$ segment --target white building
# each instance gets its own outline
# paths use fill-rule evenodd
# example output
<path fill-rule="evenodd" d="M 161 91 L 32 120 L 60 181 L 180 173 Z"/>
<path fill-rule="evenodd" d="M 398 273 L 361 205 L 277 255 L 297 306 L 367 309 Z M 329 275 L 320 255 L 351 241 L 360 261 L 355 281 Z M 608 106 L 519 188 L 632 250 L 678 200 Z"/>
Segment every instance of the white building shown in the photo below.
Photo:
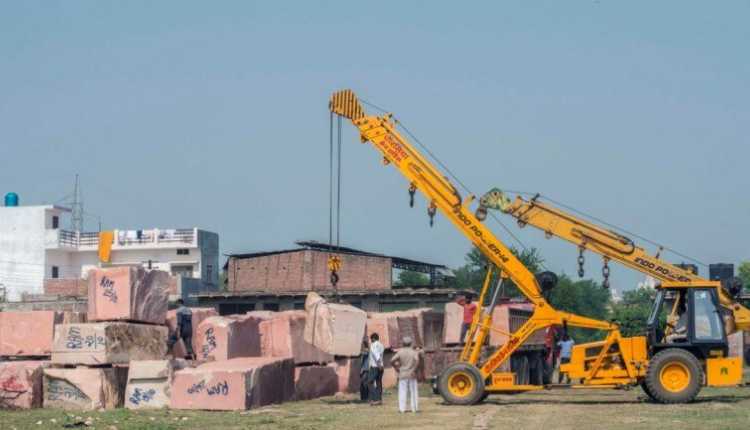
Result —
<path fill-rule="evenodd" d="M 163 270 L 179 276 L 183 294 L 189 291 L 218 289 L 218 234 L 194 228 L 175 229 L 114 230 L 114 241 L 112 245 L 110 262 L 102 263 L 99 259 L 99 232 L 77 232 L 62 229 L 62 218 L 70 213 L 68 208 L 51 206 L 22 206 L 0 207 L 0 288 L 4 289 L 9 302 L 20 300 L 22 293 L 41 294 L 46 279 L 86 277 L 90 268 L 138 264 L 148 268 Z"/>

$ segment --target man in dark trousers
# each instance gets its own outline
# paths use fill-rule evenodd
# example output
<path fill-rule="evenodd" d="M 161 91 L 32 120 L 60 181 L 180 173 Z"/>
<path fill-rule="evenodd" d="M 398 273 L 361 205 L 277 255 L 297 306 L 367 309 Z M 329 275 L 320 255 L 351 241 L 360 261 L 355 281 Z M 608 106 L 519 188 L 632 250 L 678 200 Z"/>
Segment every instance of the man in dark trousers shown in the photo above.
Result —
<path fill-rule="evenodd" d="M 359 373 L 360 379 L 360 400 L 364 402 L 369 400 L 369 347 L 368 340 L 365 338 L 362 343 L 362 350 L 360 358 L 360 369 Z"/>
<path fill-rule="evenodd" d="M 185 306 L 183 299 L 179 299 L 175 302 L 178 306 L 176 313 L 176 331 L 177 339 L 182 339 L 186 349 L 187 359 L 195 359 L 192 346 L 192 335 L 193 331 L 192 324 L 192 313 L 191 309 Z"/>
<path fill-rule="evenodd" d="M 382 393 L 383 391 L 382 382 L 384 366 L 383 362 L 384 346 L 379 341 L 379 336 L 377 333 L 373 333 L 370 337 L 369 360 L 368 381 L 369 379 L 369 397 L 370 405 L 382 405 Z"/>

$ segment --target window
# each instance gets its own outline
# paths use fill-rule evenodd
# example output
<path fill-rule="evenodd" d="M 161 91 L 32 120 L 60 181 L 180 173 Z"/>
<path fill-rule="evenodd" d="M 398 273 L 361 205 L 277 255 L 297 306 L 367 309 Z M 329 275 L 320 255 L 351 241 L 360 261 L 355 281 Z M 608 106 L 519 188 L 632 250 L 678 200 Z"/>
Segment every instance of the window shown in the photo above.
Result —
<path fill-rule="evenodd" d="M 59 278 L 59 267 L 57 266 L 52 266 L 51 269 L 51 278 L 55 279 L 58 278 Z"/>
<path fill-rule="evenodd" d="M 696 341 L 721 341 L 723 337 L 723 322 L 712 296 L 709 290 L 693 290 L 694 318 L 694 335 Z"/>
<path fill-rule="evenodd" d="M 191 278 L 193 275 L 193 265 L 171 265 L 171 271 L 172 275 L 177 276 L 181 276 Z"/>
<path fill-rule="evenodd" d="M 55 216 L 57 215 L 53 216 L 52 217 L 52 229 L 58 229 L 59 227 L 59 216 Z"/>
<path fill-rule="evenodd" d="M 212 279 L 213 265 L 209 264 L 207 264 L 206 267 L 206 279 L 210 282 Z"/>
<path fill-rule="evenodd" d="M 279 303 L 263 303 L 263 310 L 270 311 L 279 311 Z"/>
<path fill-rule="evenodd" d="M 189 249 L 181 248 L 176 250 L 177 255 L 189 255 Z"/>

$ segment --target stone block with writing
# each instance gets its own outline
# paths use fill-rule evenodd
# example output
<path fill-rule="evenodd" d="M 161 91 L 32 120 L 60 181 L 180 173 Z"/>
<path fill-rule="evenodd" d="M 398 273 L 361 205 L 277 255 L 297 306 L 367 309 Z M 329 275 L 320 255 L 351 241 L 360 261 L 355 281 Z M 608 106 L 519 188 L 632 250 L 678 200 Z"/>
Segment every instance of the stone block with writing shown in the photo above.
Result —
<path fill-rule="evenodd" d="M 193 340 L 197 361 L 225 360 L 240 357 L 253 357 L 261 355 L 261 345 L 259 323 L 271 315 L 249 313 L 247 314 L 209 317 L 203 320 L 196 330 L 196 336 Z"/>
<path fill-rule="evenodd" d="M 129 409 L 152 409 L 168 407 L 170 403 L 171 387 L 174 371 L 187 367 L 187 361 L 179 359 L 174 360 L 153 360 L 131 361 L 129 366 L 128 379 L 124 400 L 125 407 Z"/>
<path fill-rule="evenodd" d="M 114 364 L 126 364 L 133 360 L 151 360 L 162 359 L 166 356 L 167 348 L 167 327 L 123 322 L 100 322 L 98 323 L 66 324 L 58 325 L 53 342 L 52 362 L 58 364 L 76 364 L 91 365 Z"/>
<path fill-rule="evenodd" d="M 128 266 L 111 268 L 94 269 L 89 272 L 88 305 L 88 321 L 131 321 L 158 324 L 164 324 L 167 312 L 170 276 L 167 272 L 156 270 L 147 271 L 142 266 Z"/>
<path fill-rule="evenodd" d="M 196 368 L 188 368 L 175 372 L 171 396 L 171 408 L 178 409 L 219 410 L 243 410 L 292 400 L 294 396 L 294 363 L 292 359 L 267 357 L 246 357 L 221 361 L 204 363 Z"/>
<path fill-rule="evenodd" d="M 74 368 L 44 368 L 44 393 L 43 404 L 45 408 L 55 408 L 81 410 L 111 409 L 121 407 L 123 403 L 123 395 L 127 374 L 127 368 L 120 367 L 102 368 L 78 367 Z"/>
<path fill-rule="evenodd" d="M 42 375 L 43 369 L 50 363 L 47 361 L 8 361 L 4 362 L 0 362 L 0 409 L 28 409 L 41 407 L 42 403 Z"/>

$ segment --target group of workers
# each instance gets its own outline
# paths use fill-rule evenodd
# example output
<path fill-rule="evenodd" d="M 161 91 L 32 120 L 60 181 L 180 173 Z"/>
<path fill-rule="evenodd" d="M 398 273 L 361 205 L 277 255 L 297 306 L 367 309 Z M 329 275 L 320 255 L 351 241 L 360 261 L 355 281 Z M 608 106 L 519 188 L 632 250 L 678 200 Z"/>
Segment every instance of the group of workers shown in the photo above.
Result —
<path fill-rule="evenodd" d="M 412 413 L 418 412 L 418 384 L 417 375 L 422 359 L 421 349 L 414 347 L 413 340 L 410 336 L 405 336 L 402 340 L 402 345 L 392 357 L 388 363 L 398 372 L 398 395 L 399 413 L 407 413 L 407 403 Z M 368 339 L 363 340 L 360 368 L 360 398 L 363 402 L 367 401 L 371 406 L 382 405 L 384 358 L 385 349 L 377 333 L 372 333 Z"/>

